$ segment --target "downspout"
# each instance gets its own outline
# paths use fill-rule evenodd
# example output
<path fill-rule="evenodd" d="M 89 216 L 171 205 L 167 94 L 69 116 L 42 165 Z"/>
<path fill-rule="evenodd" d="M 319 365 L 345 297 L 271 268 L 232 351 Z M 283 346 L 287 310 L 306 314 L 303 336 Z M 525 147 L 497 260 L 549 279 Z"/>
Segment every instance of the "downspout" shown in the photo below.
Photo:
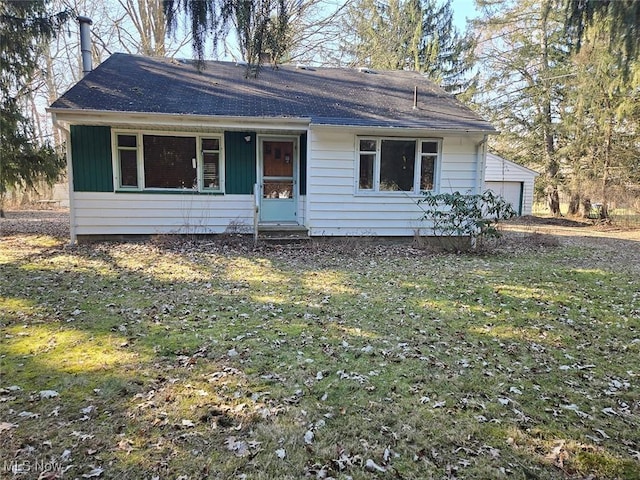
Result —
<path fill-rule="evenodd" d="M 309 172 L 311 171 L 310 165 L 311 159 L 312 131 L 310 126 L 307 126 L 306 132 L 307 136 L 306 147 L 306 162 L 304 175 L 306 176 L 305 183 L 306 181 L 306 188 L 304 210 L 304 225 L 307 229 L 310 235 L 310 230 L 311 228 L 309 215 L 310 209 L 310 184 L 310 176 Z"/>
<path fill-rule="evenodd" d="M 476 173 L 476 183 L 475 190 L 474 194 L 478 195 L 482 194 L 484 186 L 485 171 L 486 157 L 486 147 L 488 136 L 487 134 L 484 134 L 482 140 L 476 144 L 477 153 L 476 151 L 477 158 Z M 475 236 L 471 240 L 471 246 L 474 250 L 477 246 L 477 242 Z"/>
<path fill-rule="evenodd" d="M 77 241 L 75 213 L 74 184 L 73 169 L 71 147 L 71 135 L 70 130 L 65 130 L 66 144 L 66 155 L 69 196 L 69 211 L 70 233 L 70 244 L 75 245 Z"/>
<path fill-rule="evenodd" d="M 488 134 L 485 134 L 480 142 L 476 144 L 477 153 L 476 180 L 475 194 L 482 194 L 484 187 L 485 170 L 486 160 L 486 146 L 488 138 Z"/>

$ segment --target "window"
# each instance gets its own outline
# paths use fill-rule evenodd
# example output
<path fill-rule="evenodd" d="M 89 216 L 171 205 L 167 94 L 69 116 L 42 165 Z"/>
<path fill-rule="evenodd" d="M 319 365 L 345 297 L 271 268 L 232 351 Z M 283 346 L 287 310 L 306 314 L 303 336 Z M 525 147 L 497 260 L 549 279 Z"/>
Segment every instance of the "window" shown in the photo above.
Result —
<path fill-rule="evenodd" d="M 420 191 L 434 190 L 435 169 L 438 155 L 438 142 L 434 141 L 423 141 L 421 144 L 421 160 Z"/>
<path fill-rule="evenodd" d="M 385 138 L 358 138 L 358 190 L 362 192 L 418 192 L 422 190 L 433 190 L 435 186 L 436 170 L 440 147 L 440 140 Z"/>
<path fill-rule="evenodd" d="M 209 138 L 205 139 L 202 139 L 202 162 L 203 166 L 202 170 L 203 174 L 202 183 L 202 188 L 205 190 L 220 190 L 220 139 L 216 138 Z"/>
<path fill-rule="evenodd" d="M 137 135 L 118 135 L 117 146 L 118 163 L 120 175 L 120 182 L 119 186 L 123 188 L 138 188 L 137 157 Z"/>
<path fill-rule="evenodd" d="M 120 190 L 129 190 L 158 189 L 163 190 L 172 189 L 206 191 L 222 191 L 222 142 L 220 137 L 205 137 L 147 134 L 122 132 L 115 135 L 116 153 L 116 184 Z"/>
<path fill-rule="evenodd" d="M 195 138 L 189 137 L 178 137 L 166 136 L 144 135 L 143 140 L 144 172 L 145 188 L 155 188 L 188 189 L 197 188 L 197 178 L 196 145 Z"/>
<path fill-rule="evenodd" d="M 380 180 L 379 189 L 382 191 L 414 191 L 415 146 L 415 141 L 401 140 L 381 140 L 380 157 Z"/>

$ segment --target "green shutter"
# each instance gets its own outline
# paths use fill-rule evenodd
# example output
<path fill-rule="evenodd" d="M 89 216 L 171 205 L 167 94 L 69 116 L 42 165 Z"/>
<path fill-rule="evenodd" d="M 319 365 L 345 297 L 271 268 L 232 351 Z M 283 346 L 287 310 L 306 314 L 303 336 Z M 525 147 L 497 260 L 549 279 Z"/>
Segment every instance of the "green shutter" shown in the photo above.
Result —
<path fill-rule="evenodd" d="M 307 168 L 307 134 L 305 133 L 300 136 L 299 146 L 300 150 L 299 185 L 299 191 L 300 195 L 306 195 Z"/>
<path fill-rule="evenodd" d="M 75 126 L 71 127 L 71 146 L 74 192 L 113 192 L 113 176 L 110 127 L 96 126 Z"/>
<path fill-rule="evenodd" d="M 244 132 L 225 132 L 224 142 L 225 156 L 225 192 L 228 194 L 252 194 L 254 185 L 256 182 L 256 134 Z M 252 137 L 248 143 L 245 139 L 246 135 Z"/>

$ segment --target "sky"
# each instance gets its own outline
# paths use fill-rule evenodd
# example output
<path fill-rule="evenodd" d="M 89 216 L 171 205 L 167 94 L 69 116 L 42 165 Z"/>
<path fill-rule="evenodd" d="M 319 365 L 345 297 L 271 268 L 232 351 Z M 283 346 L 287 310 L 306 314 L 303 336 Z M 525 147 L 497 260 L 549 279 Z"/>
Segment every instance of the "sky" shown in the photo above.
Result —
<path fill-rule="evenodd" d="M 452 0 L 453 19 L 455 25 L 459 30 L 460 32 L 464 32 L 466 28 L 466 18 L 473 18 L 477 15 L 477 11 L 474 4 L 474 0 Z"/>

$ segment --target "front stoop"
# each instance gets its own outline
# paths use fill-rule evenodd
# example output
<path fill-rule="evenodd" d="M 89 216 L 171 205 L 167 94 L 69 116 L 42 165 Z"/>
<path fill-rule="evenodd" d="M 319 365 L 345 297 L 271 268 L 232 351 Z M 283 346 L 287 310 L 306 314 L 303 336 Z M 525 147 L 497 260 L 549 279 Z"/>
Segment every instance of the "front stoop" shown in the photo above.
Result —
<path fill-rule="evenodd" d="M 296 224 L 285 224 L 267 223 L 258 225 L 258 236 L 257 241 L 260 242 L 262 241 L 273 244 L 278 243 L 286 244 L 287 243 L 297 243 L 299 244 L 311 241 L 307 227 Z"/>

